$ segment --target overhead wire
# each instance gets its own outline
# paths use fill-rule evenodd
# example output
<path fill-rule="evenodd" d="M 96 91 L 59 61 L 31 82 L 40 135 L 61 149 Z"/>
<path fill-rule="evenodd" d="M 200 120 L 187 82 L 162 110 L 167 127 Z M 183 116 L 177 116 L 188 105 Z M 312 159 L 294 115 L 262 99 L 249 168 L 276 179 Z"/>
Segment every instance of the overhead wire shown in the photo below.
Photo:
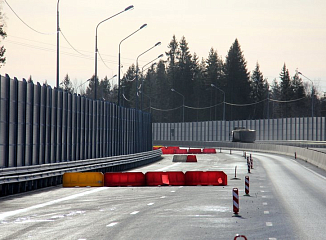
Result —
<path fill-rule="evenodd" d="M 6 0 L 4 0 L 4 1 L 10 9 L 16 16 L 21 22 L 33 31 L 43 35 L 53 35 L 57 33 L 58 32 L 48 33 L 42 32 L 35 29 L 30 26 L 20 17 L 19 16 L 14 10 L 8 3 Z"/>

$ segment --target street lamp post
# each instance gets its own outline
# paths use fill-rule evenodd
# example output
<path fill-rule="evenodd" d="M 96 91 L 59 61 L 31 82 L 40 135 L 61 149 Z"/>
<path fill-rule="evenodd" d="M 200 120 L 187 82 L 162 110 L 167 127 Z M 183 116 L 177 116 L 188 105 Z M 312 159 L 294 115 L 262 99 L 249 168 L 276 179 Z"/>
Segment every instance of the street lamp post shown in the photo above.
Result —
<path fill-rule="evenodd" d="M 219 88 L 217 87 L 213 84 L 211 84 L 211 87 L 213 87 L 222 92 L 223 94 L 223 104 L 224 102 L 223 106 L 224 104 L 223 109 L 223 121 L 225 121 L 225 92 Z"/>
<path fill-rule="evenodd" d="M 59 1 L 61 0 L 58 0 L 57 5 L 57 67 L 56 80 L 56 84 L 58 90 L 59 88 L 59 34 L 60 30 L 59 23 Z"/>
<path fill-rule="evenodd" d="M 135 82 L 136 88 L 136 92 L 135 96 L 136 100 L 136 111 L 138 108 L 138 61 L 139 57 L 146 53 L 155 47 L 159 46 L 161 43 L 162 42 L 157 42 L 155 45 L 145 51 L 139 55 L 138 56 L 136 60 L 136 84 Z"/>
<path fill-rule="evenodd" d="M 174 89 L 172 87 L 171 91 L 176 93 L 182 96 L 183 100 L 183 123 L 184 121 L 184 111 L 185 103 L 185 99 L 184 95 L 183 95 Z"/>
<path fill-rule="evenodd" d="M 105 19 L 98 23 L 96 27 L 95 42 L 95 76 L 94 76 L 95 78 L 94 83 L 95 81 L 94 92 L 94 98 L 96 101 L 97 97 L 97 55 L 98 51 L 97 44 L 97 31 L 100 24 L 120 14 L 124 12 L 134 8 L 134 6 L 132 5 L 126 8 L 122 11 L 110 17 Z"/>
<path fill-rule="evenodd" d="M 120 106 L 120 90 L 121 80 L 120 76 L 121 68 L 120 51 L 121 44 L 122 42 L 136 33 L 140 30 L 147 26 L 147 24 L 143 24 L 140 28 L 135 31 L 120 41 L 119 45 L 118 66 L 119 70 L 118 68 L 118 106 Z"/>
<path fill-rule="evenodd" d="M 145 67 L 158 59 L 164 56 L 162 55 L 164 54 L 160 54 L 159 56 L 146 64 L 142 67 L 142 75 L 143 77 L 143 72 Z M 140 86 L 141 92 L 141 110 L 143 110 L 143 84 L 144 80 L 143 78 L 141 85 L 140 84 L 141 88 Z M 152 66 L 156 64 L 157 63 L 153 63 Z"/>

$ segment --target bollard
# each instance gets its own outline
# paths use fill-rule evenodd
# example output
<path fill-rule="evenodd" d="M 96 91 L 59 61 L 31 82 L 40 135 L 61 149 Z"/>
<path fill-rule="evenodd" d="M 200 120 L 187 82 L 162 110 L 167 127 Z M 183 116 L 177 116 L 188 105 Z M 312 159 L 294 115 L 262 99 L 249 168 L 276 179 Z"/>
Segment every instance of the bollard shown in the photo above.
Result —
<path fill-rule="evenodd" d="M 247 163 L 248 169 L 248 173 L 250 173 L 250 161 L 248 156 L 247 159 Z"/>
<path fill-rule="evenodd" d="M 243 196 L 250 196 L 249 193 L 249 176 L 245 176 L 245 195 Z"/>
<path fill-rule="evenodd" d="M 221 152 L 221 147 L 220 149 L 220 154 Z"/>
<path fill-rule="evenodd" d="M 233 211 L 235 215 L 238 215 L 239 211 L 239 201 L 238 188 L 233 188 Z"/>
<path fill-rule="evenodd" d="M 251 169 L 253 169 L 253 159 L 250 153 L 250 161 Z"/>
<path fill-rule="evenodd" d="M 230 154 L 232 154 L 231 149 L 230 150 Z"/>
<path fill-rule="evenodd" d="M 295 159 L 297 159 L 297 153 L 295 151 Z"/>
<path fill-rule="evenodd" d="M 244 152 L 244 157 L 246 160 L 246 152 Z"/>

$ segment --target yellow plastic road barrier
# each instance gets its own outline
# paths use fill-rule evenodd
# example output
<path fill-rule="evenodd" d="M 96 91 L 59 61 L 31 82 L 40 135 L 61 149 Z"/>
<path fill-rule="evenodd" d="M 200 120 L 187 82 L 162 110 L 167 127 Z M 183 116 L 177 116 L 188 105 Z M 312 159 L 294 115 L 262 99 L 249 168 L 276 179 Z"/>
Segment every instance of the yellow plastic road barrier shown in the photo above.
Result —
<path fill-rule="evenodd" d="M 63 178 L 63 187 L 103 187 L 104 185 L 104 177 L 103 173 L 99 172 L 70 172 L 68 173 L 64 173 Z"/>

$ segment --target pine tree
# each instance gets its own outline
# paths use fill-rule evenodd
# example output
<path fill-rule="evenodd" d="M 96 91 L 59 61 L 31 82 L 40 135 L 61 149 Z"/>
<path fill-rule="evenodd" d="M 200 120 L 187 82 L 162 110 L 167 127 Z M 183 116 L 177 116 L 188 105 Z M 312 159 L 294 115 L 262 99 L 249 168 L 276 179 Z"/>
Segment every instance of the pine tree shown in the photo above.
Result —
<path fill-rule="evenodd" d="M 111 85 L 108 78 L 107 77 L 106 75 L 105 78 L 100 81 L 98 87 L 98 99 L 102 99 L 103 100 L 108 101 L 110 100 L 110 96 L 111 92 L 110 91 Z"/>
<path fill-rule="evenodd" d="M 281 100 L 281 90 L 280 83 L 279 85 L 275 78 L 271 86 L 271 94 L 270 99 L 272 103 L 271 102 L 270 115 L 273 118 L 280 118 L 281 116 L 281 106 L 279 101 Z"/>
<path fill-rule="evenodd" d="M 286 68 L 286 64 L 284 63 L 282 70 L 280 74 L 280 78 L 281 82 L 280 81 L 281 94 L 281 98 L 280 100 L 286 102 L 281 105 L 282 112 L 282 116 L 280 117 L 291 117 L 292 115 L 292 106 L 288 101 L 294 99 L 293 86 L 292 86 L 290 77 L 288 69 Z"/>
<path fill-rule="evenodd" d="M 121 81 L 122 91 L 122 105 L 126 107 L 135 107 L 135 100 L 136 88 L 135 84 L 136 72 L 136 67 L 133 63 L 133 65 L 129 67 L 127 71 L 123 77 Z"/>
<path fill-rule="evenodd" d="M 249 74 L 247 68 L 247 64 L 245 60 L 239 43 L 237 38 L 230 48 L 227 55 L 226 60 L 225 66 L 226 82 L 226 101 L 233 104 L 242 104 L 251 102 L 250 96 L 251 90 L 249 80 Z M 247 108 L 243 107 L 237 107 L 230 105 L 226 112 L 227 117 L 229 120 L 242 119 L 247 119 L 249 116 L 249 112 Z"/>
<path fill-rule="evenodd" d="M 1 6 L 0 9 L 0 40 L 5 38 L 7 35 L 4 29 L 4 21 Z M 6 57 L 4 57 L 6 50 L 4 46 L 0 46 L 0 68 L 4 65 L 6 61 Z"/>
<path fill-rule="evenodd" d="M 299 76 L 298 72 L 296 72 L 292 79 L 293 93 L 294 94 L 293 98 L 296 99 L 302 99 L 295 102 L 294 101 L 294 106 L 293 113 L 294 111 L 294 116 L 297 117 L 310 116 L 308 115 L 307 114 L 307 109 L 309 109 L 307 100 L 305 90 L 302 79 Z"/>
<path fill-rule="evenodd" d="M 93 75 L 88 82 L 89 82 L 89 84 L 86 89 L 85 96 L 89 98 L 94 99 L 94 94 L 95 88 L 94 90 L 95 84 L 95 75 Z"/>
<path fill-rule="evenodd" d="M 72 93 L 74 92 L 74 88 L 72 86 L 72 81 L 71 83 L 70 78 L 67 73 L 63 81 L 63 82 L 60 83 L 60 86 L 61 84 L 63 90 L 68 92 Z"/>
<path fill-rule="evenodd" d="M 261 73 L 259 65 L 257 61 L 255 69 L 252 73 L 251 78 L 251 90 L 252 88 L 251 96 L 252 100 L 257 103 L 253 106 L 253 118 L 256 119 L 260 119 L 264 118 L 265 114 L 266 111 L 267 113 L 267 104 L 268 104 L 266 100 L 268 97 L 269 86 L 266 79 L 265 80 L 262 73 Z"/>

